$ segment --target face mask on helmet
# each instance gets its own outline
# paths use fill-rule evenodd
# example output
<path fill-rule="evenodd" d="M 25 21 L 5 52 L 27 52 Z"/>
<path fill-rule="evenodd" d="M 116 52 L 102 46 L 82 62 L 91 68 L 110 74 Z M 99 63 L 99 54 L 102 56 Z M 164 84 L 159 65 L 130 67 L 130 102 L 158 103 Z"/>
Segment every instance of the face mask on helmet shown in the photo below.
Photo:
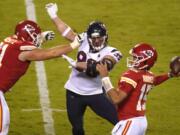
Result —
<path fill-rule="evenodd" d="M 129 53 L 130 53 L 131 57 L 128 57 L 127 60 L 127 67 L 132 68 L 140 69 L 141 70 L 145 69 L 148 70 L 153 66 L 157 59 L 157 53 L 155 49 L 149 45 L 144 43 L 136 45 L 133 49 L 131 49 Z"/>
<path fill-rule="evenodd" d="M 108 37 L 105 25 L 102 22 L 94 21 L 95 22 L 91 22 L 87 30 L 87 35 L 88 41 L 90 45 L 90 48 L 95 52 L 99 51 L 105 47 L 106 46 Z"/>
<path fill-rule="evenodd" d="M 35 46 L 39 47 L 41 45 L 42 41 L 41 34 L 41 30 L 39 26 L 34 22 L 29 20 L 24 20 L 26 21 L 23 21 L 17 24 L 16 26 L 15 33 L 18 39 L 22 40 L 23 41 L 27 41 L 32 42 Z"/>

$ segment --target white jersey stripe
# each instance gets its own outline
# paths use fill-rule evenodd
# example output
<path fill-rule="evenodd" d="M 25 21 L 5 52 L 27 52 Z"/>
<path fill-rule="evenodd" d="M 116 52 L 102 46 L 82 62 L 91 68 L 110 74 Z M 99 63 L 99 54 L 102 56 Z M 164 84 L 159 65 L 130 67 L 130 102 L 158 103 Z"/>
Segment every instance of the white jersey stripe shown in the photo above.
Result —
<path fill-rule="evenodd" d="M 121 77 L 121 80 L 119 81 L 124 81 L 130 84 L 135 88 L 137 85 L 137 83 L 133 80 L 129 78 L 125 77 Z"/>
<path fill-rule="evenodd" d="M 4 55 L 7 47 L 9 46 L 7 45 L 3 45 L 2 47 L 2 51 L 0 55 L 0 65 L 1 67 L 1 63 Z"/>

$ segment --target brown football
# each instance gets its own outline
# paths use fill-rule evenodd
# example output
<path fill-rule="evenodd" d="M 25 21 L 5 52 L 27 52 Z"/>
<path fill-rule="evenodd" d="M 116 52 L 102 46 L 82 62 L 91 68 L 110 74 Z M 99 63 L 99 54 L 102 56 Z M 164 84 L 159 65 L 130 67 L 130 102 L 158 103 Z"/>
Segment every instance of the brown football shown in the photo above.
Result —
<path fill-rule="evenodd" d="M 180 56 L 175 56 L 171 59 L 170 64 L 170 68 L 172 73 L 176 75 L 180 73 Z"/>

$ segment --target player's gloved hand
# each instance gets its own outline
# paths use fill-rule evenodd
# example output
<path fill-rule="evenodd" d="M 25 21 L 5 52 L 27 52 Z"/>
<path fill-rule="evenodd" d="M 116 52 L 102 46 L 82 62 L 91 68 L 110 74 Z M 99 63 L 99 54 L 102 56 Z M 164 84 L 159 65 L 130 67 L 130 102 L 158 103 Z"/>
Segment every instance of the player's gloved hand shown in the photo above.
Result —
<path fill-rule="evenodd" d="M 81 34 L 79 34 L 77 35 L 72 43 L 70 43 L 70 46 L 74 49 L 78 48 L 80 46 L 84 39 L 84 35 L 86 34 L 83 33 Z"/>
<path fill-rule="evenodd" d="M 41 35 L 43 39 L 43 41 L 51 40 L 55 37 L 55 33 L 52 31 L 45 31 L 41 33 Z"/>
<path fill-rule="evenodd" d="M 49 3 L 45 5 L 45 9 L 46 7 L 47 12 L 51 19 L 53 19 L 57 17 L 58 8 L 56 3 Z"/>
<path fill-rule="evenodd" d="M 168 73 L 169 78 L 176 77 L 180 77 L 180 72 L 176 74 L 171 71 L 169 72 Z"/>
<path fill-rule="evenodd" d="M 170 70 L 170 72 L 168 74 L 169 77 L 180 77 L 180 56 L 174 56 L 171 60 L 169 64 Z"/>
<path fill-rule="evenodd" d="M 62 56 L 72 67 L 76 68 L 76 61 L 71 58 L 68 56 L 63 54 Z"/>

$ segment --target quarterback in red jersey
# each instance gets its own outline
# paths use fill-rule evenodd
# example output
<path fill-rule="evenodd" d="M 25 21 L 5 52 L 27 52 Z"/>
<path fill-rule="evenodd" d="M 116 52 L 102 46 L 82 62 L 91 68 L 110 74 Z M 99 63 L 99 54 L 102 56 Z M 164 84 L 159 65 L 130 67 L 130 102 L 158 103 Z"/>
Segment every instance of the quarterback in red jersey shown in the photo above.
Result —
<path fill-rule="evenodd" d="M 97 66 L 97 70 L 98 70 L 102 78 L 102 83 L 105 90 L 112 101 L 112 102 L 118 106 L 117 108 L 119 121 L 115 126 L 112 131 L 112 135 L 144 135 L 146 131 L 147 127 L 147 120 L 145 114 L 146 108 L 146 104 L 147 96 L 152 87 L 160 84 L 172 77 L 176 76 L 170 72 L 162 75 L 157 76 L 153 74 L 153 73 L 149 71 L 152 66 L 153 66 L 157 59 L 157 53 L 155 49 L 150 45 L 145 43 L 140 43 L 142 44 L 137 44 L 135 47 L 130 50 L 130 54 L 132 57 L 127 59 L 127 65 L 129 69 L 122 75 L 118 83 L 118 88 L 116 89 L 112 86 L 111 82 L 108 76 L 108 72 L 106 66 L 107 65 L 100 64 Z"/>
<path fill-rule="evenodd" d="M 24 20 L 16 25 L 15 33 L 13 36 L 7 37 L 4 41 L 0 43 L 0 97 L 0 135 L 7 135 L 10 122 L 9 113 L 9 109 L 4 97 L 4 95 L 26 72 L 31 61 L 36 61 L 45 60 L 58 57 L 62 55 L 72 51 L 74 49 L 79 46 L 79 41 L 80 43 L 79 37 L 75 37 L 74 41 L 68 45 L 61 46 L 57 46 L 53 48 L 45 49 L 38 48 L 41 44 L 43 41 L 50 40 L 54 37 L 54 33 L 51 31 L 41 32 L 41 30 L 39 26 L 34 22 L 29 20 Z"/>

